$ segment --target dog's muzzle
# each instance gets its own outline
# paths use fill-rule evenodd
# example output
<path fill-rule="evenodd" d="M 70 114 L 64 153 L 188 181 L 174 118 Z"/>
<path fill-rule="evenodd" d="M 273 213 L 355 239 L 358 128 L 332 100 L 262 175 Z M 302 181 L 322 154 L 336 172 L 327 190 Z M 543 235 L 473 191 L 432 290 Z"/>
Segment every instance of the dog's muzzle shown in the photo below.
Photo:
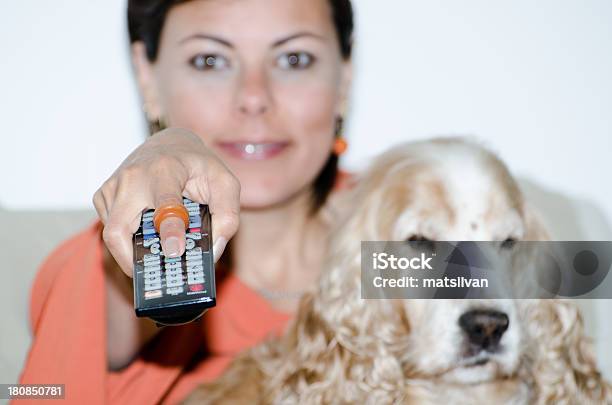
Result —
<path fill-rule="evenodd" d="M 509 327 L 509 319 L 507 314 L 495 310 L 485 309 L 475 309 L 464 313 L 458 320 L 459 325 L 467 337 L 468 347 L 467 355 L 472 356 L 476 355 L 482 351 L 493 353 L 498 350 L 500 341 L 503 335 Z"/>

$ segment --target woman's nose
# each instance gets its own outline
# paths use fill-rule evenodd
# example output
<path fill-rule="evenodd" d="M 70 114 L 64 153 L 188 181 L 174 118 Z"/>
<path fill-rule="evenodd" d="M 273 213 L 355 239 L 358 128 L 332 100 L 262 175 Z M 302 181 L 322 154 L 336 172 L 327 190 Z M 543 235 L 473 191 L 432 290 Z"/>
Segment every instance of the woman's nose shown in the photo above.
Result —
<path fill-rule="evenodd" d="M 238 93 L 238 105 L 241 113 L 252 115 L 259 115 L 265 113 L 270 107 L 271 101 L 271 97 L 268 80 L 264 71 L 256 70 L 252 70 L 245 73 L 242 78 Z"/>

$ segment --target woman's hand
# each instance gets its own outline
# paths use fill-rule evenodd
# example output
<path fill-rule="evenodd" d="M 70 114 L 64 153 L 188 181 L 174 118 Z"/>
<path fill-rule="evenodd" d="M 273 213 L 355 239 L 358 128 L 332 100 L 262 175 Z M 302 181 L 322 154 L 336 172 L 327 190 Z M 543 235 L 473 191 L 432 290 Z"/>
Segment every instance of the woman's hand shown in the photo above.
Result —
<path fill-rule="evenodd" d="M 153 135 L 132 152 L 104 184 L 94 193 L 93 202 L 99 216 L 104 224 L 103 239 L 108 249 L 124 272 L 132 278 L 133 272 L 133 258 L 132 237 L 139 227 L 142 211 L 168 204 L 182 204 L 182 195 L 198 203 L 207 203 L 211 212 L 213 233 L 213 253 L 215 261 L 220 257 L 228 241 L 237 231 L 239 219 L 240 199 L 240 185 L 237 179 L 222 162 L 206 146 L 198 136 L 184 129 L 170 128 Z M 183 221 L 175 217 L 170 217 L 161 222 L 160 237 L 163 251 L 170 256 L 181 256 L 185 249 L 185 229 Z"/>

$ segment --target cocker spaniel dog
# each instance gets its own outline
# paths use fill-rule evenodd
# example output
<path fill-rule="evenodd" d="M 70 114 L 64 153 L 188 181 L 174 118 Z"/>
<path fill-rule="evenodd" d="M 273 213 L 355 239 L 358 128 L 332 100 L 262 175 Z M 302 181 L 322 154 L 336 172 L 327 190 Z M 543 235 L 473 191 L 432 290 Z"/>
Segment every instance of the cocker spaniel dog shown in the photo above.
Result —
<path fill-rule="evenodd" d="M 361 176 L 347 197 L 352 206 L 332 238 L 326 267 L 315 290 L 303 296 L 297 314 L 284 336 L 257 346 L 238 357 L 217 381 L 200 386 L 187 400 L 187 404 L 245 404 L 258 403 L 281 404 L 563 404 L 612 403 L 612 389 L 597 370 L 578 310 L 569 300 L 363 300 L 360 293 L 360 241 L 393 240 L 439 240 L 472 241 L 546 240 L 547 234 L 528 208 L 516 183 L 503 163 L 490 152 L 474 143 L 460 138 L 440 138 L 401 145 L 380 156 Z"/>

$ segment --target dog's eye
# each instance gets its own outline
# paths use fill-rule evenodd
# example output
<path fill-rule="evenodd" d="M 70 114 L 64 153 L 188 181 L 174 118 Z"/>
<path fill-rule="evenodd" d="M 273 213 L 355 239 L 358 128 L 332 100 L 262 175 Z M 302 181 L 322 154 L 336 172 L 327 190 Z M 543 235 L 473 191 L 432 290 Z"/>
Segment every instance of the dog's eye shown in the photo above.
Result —
<path fill-rule="evenodd" d="M 517 242 L 516 239 L 512 238 L 508 238 L 502 242 L 500 246 L 503 249 L 509 250 L 513 248 Z"/>
<path fill-rule="evenodd" d="M 435 242 L 420 235 L 413 235 L 406 239 L 411 247 L 424 251 L 428 251 L 433 252 L 435 249 Z"/>

